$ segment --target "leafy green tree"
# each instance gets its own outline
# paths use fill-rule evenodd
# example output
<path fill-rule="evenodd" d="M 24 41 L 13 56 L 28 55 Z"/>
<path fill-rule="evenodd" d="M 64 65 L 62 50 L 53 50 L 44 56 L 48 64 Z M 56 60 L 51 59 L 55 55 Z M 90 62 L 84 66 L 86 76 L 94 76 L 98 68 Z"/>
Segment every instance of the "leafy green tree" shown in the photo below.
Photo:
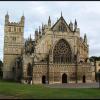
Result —
<path fill-rule="evenodd" d="M 0 78 L 4 77 L 3 76 L 3 64 L 1 60 L 0 61 Z"/>
<path fill-rule="evenodd" d="M 95 56 L 91 56 L 89 59 L 91 60 L 89 61 L 99 61 L 100 59 L 100 55 L 99 57 Z"/>

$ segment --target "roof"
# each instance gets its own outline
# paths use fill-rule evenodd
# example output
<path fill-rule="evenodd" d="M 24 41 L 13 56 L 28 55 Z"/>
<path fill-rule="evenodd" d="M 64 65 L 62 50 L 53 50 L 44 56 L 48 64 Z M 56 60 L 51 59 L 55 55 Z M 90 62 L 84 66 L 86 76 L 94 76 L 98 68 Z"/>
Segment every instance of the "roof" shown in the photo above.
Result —
<path fill-rule="evenodd" d="M 66 26 L 66 29 L 68 26 L 68 29 L 72 32 L 73 32 L 70 28 L 69 26 L 63 17 L 62 15 L 57 21 L 51 28 L 53 31 L 54 27 L 59 23 L 60 19 L 62 23 L 62 20 Z"/>

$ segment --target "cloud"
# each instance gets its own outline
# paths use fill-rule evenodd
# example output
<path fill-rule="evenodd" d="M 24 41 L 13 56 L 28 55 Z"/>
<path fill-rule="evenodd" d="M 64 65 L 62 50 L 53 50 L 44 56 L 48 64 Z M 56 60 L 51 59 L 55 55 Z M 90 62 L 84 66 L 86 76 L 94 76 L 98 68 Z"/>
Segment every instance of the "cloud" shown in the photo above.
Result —
<path fill-rule="evenodd" d="M 14 21 L 16 22 L 20 21 L 20 19 L 24 12 L 25 18 L 25 23 L 24 34 L 24 38 L 28 38 L 30 35 L 31 33 L 33 39 L 34 37 L 34 33 L 35 29 L 39 27 L 42 23 L 47 24 L 48 18 L 50 15 L 52 23 L 55 23 L 58 17 L 59 18 L 61 15 L 61 10 L 62 12 L 64 17 L 67 23 L 71 22 L 70 21 L 70 20 L 74 23 L 76 17 L 78 24 L 79 29 L 80 27 L 81 34 L 79 34 L 83 37 L 85 32 L 87 34 L 89 46 L 89 52 L 90 50 L 89 56 L 93 55 L 100 56 L 100 44 L 99 46 L 100 41 L 99 36 L 100 38 L 100 27 L 99 23 L 100 17 L 100 10 L 99 12 L 100 6 L 100 2 L 92 1 L 72 1 L 45 1 L 24 1 L 7 1 L 5 2 L 1 1 L 0 4 L 0 47 L 1 45 L 0 52 L 0 58 L 3 58 L 3 50 L 4 26 L 4 21 L 5 15 L 7 12 L 8 11 L 10 17 L 10 21 Z"/>

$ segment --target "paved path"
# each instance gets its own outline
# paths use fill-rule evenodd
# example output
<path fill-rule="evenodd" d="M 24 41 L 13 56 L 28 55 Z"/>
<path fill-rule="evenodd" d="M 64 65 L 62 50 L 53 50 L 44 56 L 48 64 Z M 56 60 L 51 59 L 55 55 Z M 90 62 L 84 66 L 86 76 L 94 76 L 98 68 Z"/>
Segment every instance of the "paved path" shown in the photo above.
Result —
<path fill-rule="evenodd" d="M 0 99 L 19 99 L 17 97 L 4 95 L 0 94 Z"/>
<path fill-rule="evenodd" d="M 62 84 L 56 83 L 58 84 L 48 84 L 50 85 L 46 84 L 45 86 L 47 87 L 54 88 L 99 88 L 99 83 L 77 83 L 79 84 L 71 83 L 66 83 Z"/>

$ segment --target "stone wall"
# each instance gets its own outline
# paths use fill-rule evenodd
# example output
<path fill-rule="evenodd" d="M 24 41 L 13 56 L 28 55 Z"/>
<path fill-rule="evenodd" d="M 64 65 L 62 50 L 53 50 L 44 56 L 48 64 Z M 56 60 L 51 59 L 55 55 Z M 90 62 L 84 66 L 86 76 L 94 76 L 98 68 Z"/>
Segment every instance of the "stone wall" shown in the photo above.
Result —
<path fill-rule="evenodd" d="M 69 83 L 73 83 L 74 81 L 74 84 L 76 79 L 75 76 L 76 69 L 75 64 L 50 64 L 49 67 L 49 83 L 51 84 L 58 83 L 62 83 L 62 75 L 65 74 L 67 75 L 67 82 Z M 86 64 L 82 65 L 81 64 L 77 66 L 77 70 L 78 68 L 77 72 L 78 82 L 82 82 L 83 80 L 83 78 L 84 74 L 86 78 L 86 82 L 92 82 L 96 80 L 94 80 L 94 76 L 93 74 L 94 70 L 93 70 L 91 65 Z M 47 77 L 47 65 L 46 63 L 44 64 L 36 64 L 33 68 L 33 83 L 36 84 L 42 84 L 42 78 L 43 76 Z"/>

